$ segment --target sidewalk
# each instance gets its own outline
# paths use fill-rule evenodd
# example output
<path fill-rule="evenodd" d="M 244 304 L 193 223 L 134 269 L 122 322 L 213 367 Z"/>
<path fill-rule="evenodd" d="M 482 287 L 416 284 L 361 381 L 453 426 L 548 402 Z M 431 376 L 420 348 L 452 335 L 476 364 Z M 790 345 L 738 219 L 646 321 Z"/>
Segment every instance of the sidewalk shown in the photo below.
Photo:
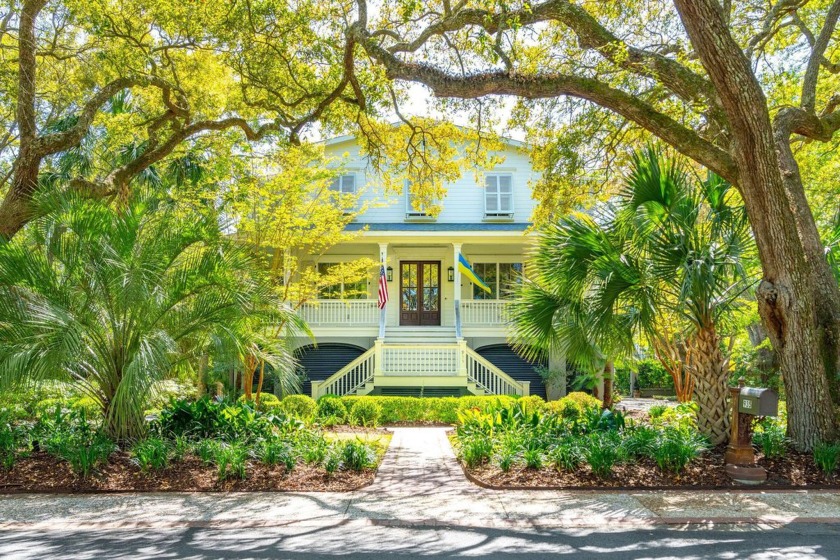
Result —
<path fill-rule="evenodd" d="M 352 493 L 115 494 L 81 495 L 0 495 L 0 529 L 106 529 L 198 527 L 214 528 L 351 525 L 511 528 L 628 527 L 650 527 L 665 525 L 740 523 L 775 526 L 808 522 L 840 525 L 840 493 L 819 491 L 745 492 L 648 491 L 626 492 L 585 491 L 493 491 L 472 485 L 464 477 L 442 428 L 395 428 L 392 443 L 373 485 Z"/>

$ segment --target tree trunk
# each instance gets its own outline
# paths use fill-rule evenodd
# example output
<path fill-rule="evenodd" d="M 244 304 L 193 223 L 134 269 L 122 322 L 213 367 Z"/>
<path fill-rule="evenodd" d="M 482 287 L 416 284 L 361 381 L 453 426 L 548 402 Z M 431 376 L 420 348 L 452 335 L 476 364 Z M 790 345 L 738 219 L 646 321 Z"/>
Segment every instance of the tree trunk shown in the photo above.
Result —
<path fill-rule="evenodd" d="M 723 355 L 720 349 L 720 338 L 713 326 L 700 329 L 690 341 L 692 358 L 690 367 L 695 384 L 694 399 L 698 406 L 697 422 L 699 430 L 708 437 L 714 446 L 726 442 L 729 434 L 729 418 L 727 402 L 728 390 L 728 361 Z"/>
<path fill-rule="evenodd" d="M 716 0 L 675 0 L 680 16 L 700 59 L 714 84 L 731 125 L 733 154 L 739 174 L 738 183 L 755 237 L 764 276 L 757 291 L 759 311 L 779 357 L 787 392 L 789 434 L 798 449 L 809 450 L 816 442 L 835 439 L 837 434 L 830 387 L 837 384 L 837 373 L 840 366 L 840 292 L 832 276 L 807 202 L 795 159 L 790 154 L 788 133 L 777 134 L 771 123 L 766 99 L 746 57 L 731 36 Z"/>
<path fill-rule="evenodd" d="M 613 405 L 613 381 L 615 372 L 614 363 L 612 360 L 608 360 L 605 365 L 603 375 L 603 398 L 602 405 L 604 409 L 610 409 Z"/>

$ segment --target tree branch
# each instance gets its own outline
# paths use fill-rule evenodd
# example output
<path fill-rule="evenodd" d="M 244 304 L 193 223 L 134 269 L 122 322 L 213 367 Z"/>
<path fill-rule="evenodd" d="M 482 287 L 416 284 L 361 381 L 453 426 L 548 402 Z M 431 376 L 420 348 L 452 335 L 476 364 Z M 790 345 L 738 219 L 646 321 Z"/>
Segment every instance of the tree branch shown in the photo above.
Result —
<path fill-rule="evenodd" d="M 559 74 L 528 76 L 502 72 L 491 72 L 461 76 L 454 76 L 429 65 L 401 61 L 393 54 L 369 39 L 364 31 L 357 27 L 358 41 L 372 57 L 385 67 L 389 78 L 423 83 L 432 89 L 436 96 L 469 99 L 492 95 L 511 95 L 529 99 L 542 99 L 567 95 L 587 100 L 609 109 L 632 121 L 733 183 L 737 183 L 737 172 L 733 161 L 727 153 L 670 117 L 659 112 L 636 96 L 613 88 L 595 79 Z"/>
<path fill-rule="evenodd" d="M 816 97 L 816 91 L 819 71 L 824 59 L 824 55 L 840 15 L 840 0 L 834 0 L 828 10 L 824 24 L 813 44 L 811 53 L 803 80 L 801 105 L 802 109 L 809 113 L 815 113 Z"/>

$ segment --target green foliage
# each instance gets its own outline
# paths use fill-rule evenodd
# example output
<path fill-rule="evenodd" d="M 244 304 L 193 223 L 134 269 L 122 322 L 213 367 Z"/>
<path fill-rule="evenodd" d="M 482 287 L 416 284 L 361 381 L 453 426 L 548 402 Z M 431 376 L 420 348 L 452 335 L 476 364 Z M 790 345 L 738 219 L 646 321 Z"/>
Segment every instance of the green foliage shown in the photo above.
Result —
<path fill-rule="evenodd" d="M 623 456 L 621 445 L 621 440 L 615 432 L 607 432 L 605 433 L 594 433 L 589 436 L 585 443 L 583 451 L 583 458 L 590 467 L 593 473 L 600 478 L 607 478 L 611 476 L 613 467 L 622 460 Z"/>
<path fill-rule="evenodd" d="M 788 443 L 785 426 L 773 421 L 766 421 L 756 425 L 756 430 L 753 436 L 753 442 L 762 452 L 765 457 L 770 459 L 783 457 L 787 453 Z"/>
<path fill-rule="evenodd" d="M 348 410 L 361 398 L 374 399 L 382 407 L 382 413 L 379 423 L 388 424 L 407 422 L 422 422 L 448 424 L 456 424 L 459 411 L 470 409 L 477 409 L 484 410 L 504 404 L 510 404 L 519 399 L 509 396 L 501 395 L 497 396 L 474 396 L 433 398 L 374 396 L 359 397 L 355 396 L 340 397 Z"/>
<path fill-rule="evenodd" d="M 257 458 L 264 463 L 271 466 L 283 464 L 287 472 L 291 472 L 294 468 L 296 463 L 295 454 L 292 447 L 289 443 L 282 440 L 274 439 L 270 439 L 258 443 Z"/>
<path fill-rule="evenodd" d="M 244 480 L 247 476 L 247 461 L 249 454 L 249 450 L 244 444 L 237 442 L 222 442 L 215 450 L 215 454 L 212 461 L 216 466 L 218 478 L 221 481 L 236 477 Z"/>
<path fill-rule="evenodd" d="M 668 410 L 669 406 L 667 405 L 652 405 L 648 411 L 649 417 L 652 419 L 657 419 L 662 417 L 664 413 Z"/>
<path fill-rule="evenodd" d="M 670 388 L 674 386 L 672 377 L 657 359 L 644 359 L 637 362 L 636 385 L 639 388 L 648 388 L 665 387 Z"/>
<path fill-rule="evenodd" d="M 689 462 L 698 456 L 708 445 L 706 440 L 693 430 L 685 430 L 673 427 L 666 427 L 659 435 L 651 452 L 652 457 L 661 470 L 676 473 L 681 472 Z"/>
<path fill-rule="evenodd" d="M 544 463 L 545 458 L 541 449 L 537 447 L 533 447 L 524 450 L 523 455 L 523 459 L 527 468 L 536 469 L 542 468 Z"/>
<path fill-rule="evenodd" d="M 272 288 L 260 274 L 251 252 L 222 233 L 216 214 L 194 207 L 188 211 L 166 198 L 158 199 L 151 195 L 133 197 L 118 205 L 83 197 L 54 195 L 55 189 L 38 201 L 38 221 L 11 242 L 0 245 L 0 383 L 6 388 L 58 378 L 72 380 L 81 393 L 95 399 L 105 420 L 103 429 L 116 441 L 145 435 L 145 411 L 157 384 L 166 378 L 177 364 L 203 350 L 220 362 L 244 354 L 255 324 L 288 319 L 293 326 L 299 323 L 297 316 L 278 305 Z M 284 361 L 272 353 L 273 362 Z"/>
<path fill-rule="evenodd" d="M 24 427 L 15 423 L 16 418 L 11 414 L 0 411 L 0 468 L 7 470 L 11 469 L 22 452 L 28 451 L 30 443 L 27 431 Z"/>
<path fill-rule="evenodd" d="M 288 414 L 306 423 L 310 423 L 315 417 L 317 406 L 314 400 L 310 396 L 297 394 L 298 395 L 287 395 L 282 401 L 282 409 Z"/>
<path fill-rule="evenodd" d="M 572 392 L 561 399 L 547 403 L 547 407 L 561 416 L 570 420 L 575 420 L 581 417 L 588 411 L 593 409 L 600 410 L 602 404 L 600 400 L 584 392 Z"/>
<path fill-rule="evenodd" d="M 370 427 L 376 426 L 382 415 L 382 408 L 376 399 L 362 397 L 354 403 L 349 412 L 350 420 L 352 424 Z"/>
<path fill-rule="evenodd" d="M 215 400 L 206 396 L 194 401 L 188 400 L 173 401 L 164 408 L 152 426 L 154 432 L 167 437 L 183 436 L 194 440 L 204 438 L 220 438 L 232 441 L 238 440 L 249 441 L 269 437 L 277 431 L 292 432 L 303 427 L 299 421 L 281 414 L 262 413 L 253 409 L 250 405 L 231 403 Z"/>
<path fill-rule="evenodd" d="M 840 443 L 831 443 L 821 442 L 814 447 L 813 454 L 814 462 L 823 472 L 827 476 L 833 476 L 840 462 Z"/>
<path fill-rule="evenodd" d="M 260 393 L 260 399 L 259 406 L 256 406 L 257 410 L 264 412 L 268 412 L 275 413 L 283 410 L 282 402 L 274 395 L 270 393 Z M 247 404 L 252 407 L 255 407 L 256 403 L 256 395 L 254 395 L 254 400 L 248 401 L 243 394 L 237 400 L 238 404 Z"/>
<path fill-rule="evenodd" d="M 376 462 L 376 453 L 370 446 L 361 441 L 348 441 L 344 443 L 341 454 L 343 467 L 356 471 L 360 471 L 375 466 Z"/>
<path fill-rule="evenodd" d="M 87 477 L 97 468 L 106 462 L 112 453 L 116 450 L 116 446 L 112 440 L 88 420 L 83 409 L 72 410 L 66 413 L 57 408 L 51 416 L 44 416 L 39 419 L 33 430 L 39 443 L 48 453 L 68 462 L 75 473 L 83 478 Z"/>
<path fill-rule="evenodd" d="M 348 408 L 340 398 L 332 396 L 327 398 L 319 398 L 317 405 L 317 418 L 324 424 L 330 425 L 337 424 L 342 424 L 348 420 Z"/>
<path fill-rule="evenodd" d="M 582 448 L 577 439 L 570 438 L 557 443 L 549 452 L 549 458 L 556 468 L 565 470 L 571 472 L 577 470 L 579 466 L 584 460 Z"/>
<path fill-rule="evenodd" d="M 491 457 L 493 450 L 493 445 L 490 436 L 478 433 L 467 436 L 459 437 L 459 454 L 460 458 L 469 468 L 473 468 L 487 462 Z"/>
<path fill-rule="evenodd" d="M 132 455 L 143 473 L 148 473 L 153 470 L 156 471 L 162 470 L 168 467 L 172 453 L 171 445 L 164 439 L 155 437 L 151 437 L 136 443 L 132 449 Z"/>

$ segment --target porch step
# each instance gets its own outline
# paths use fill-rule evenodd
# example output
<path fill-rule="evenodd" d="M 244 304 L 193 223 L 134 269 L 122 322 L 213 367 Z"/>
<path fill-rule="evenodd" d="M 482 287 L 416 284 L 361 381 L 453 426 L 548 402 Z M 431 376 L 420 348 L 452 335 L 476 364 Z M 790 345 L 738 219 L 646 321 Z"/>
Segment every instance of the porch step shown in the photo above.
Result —
<path fill-rule="evenodd" d="M 434 326 L 401 326 L 386 328 L 385 337 L 385 343 L 390 344 L 451 344 L 456 342 L 455 328 L 447 326 L 442 327 Z"/>

